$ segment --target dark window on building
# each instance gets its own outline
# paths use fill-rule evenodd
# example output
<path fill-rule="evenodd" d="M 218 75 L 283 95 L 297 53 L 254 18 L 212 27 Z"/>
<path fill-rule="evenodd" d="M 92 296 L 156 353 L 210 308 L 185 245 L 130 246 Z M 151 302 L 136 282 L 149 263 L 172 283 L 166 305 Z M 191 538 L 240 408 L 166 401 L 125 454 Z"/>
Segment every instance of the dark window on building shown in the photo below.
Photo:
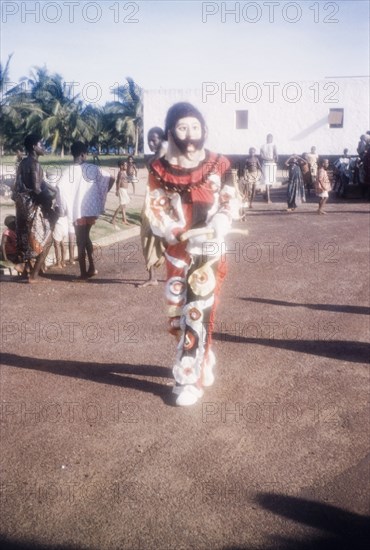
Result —
<path fill-rule="evenodd" d="M 340 108 L 334 108 L 329 110 L 328 122 L 330 128 L 343 128 L 344 113 L 344 109 Z"/>
<path fill-rule="evenodd" d="M 235 113 L 236 119 L 235 117 L 236 125 L 236 129 L 248 129 L 248 111 L 246 110 L 236 110 Z"/>

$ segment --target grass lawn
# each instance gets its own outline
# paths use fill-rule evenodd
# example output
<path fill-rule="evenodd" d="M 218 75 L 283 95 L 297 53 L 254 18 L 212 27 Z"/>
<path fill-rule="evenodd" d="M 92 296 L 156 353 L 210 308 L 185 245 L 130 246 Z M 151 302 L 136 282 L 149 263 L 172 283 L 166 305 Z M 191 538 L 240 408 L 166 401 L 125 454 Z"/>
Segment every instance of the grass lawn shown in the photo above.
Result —
<path fill-rule="evenodd" d="M 144 162 L 144 156 L 134 158 L 139 171 L 139 178 L 140 182 L 137 185 L 137 195 L 130 194 L 132 202 L 127 209 L 127 219 L 132 225 L 128 226 L 121 224 L 121 215 L 118 216 L 118 226 L 121 231 L 126 230 L 135 225 L 139 226 L 141 223 L 141 219 L 140 215 L 143 201 L 147 175 Z M 92 229 L 92 237 L 94 241 L 108 236 L 118 231 L 111 223 L 114 212 L 118 205 L 118 200 L 115 194 L 114 186 L 108 194 L 104 214 L 101 215 Z M 63 159 L 55 155 L 46 155 L 39 158 L 44 170 L 49 176 L 51 180 L 58 177 L 59 170 L 71 163 L 71 157 L 67 156 Z M 3 178 L 9 183 L 14 180 L 14 156 L 7 155 L 0 159 L 1 173 L 7 177 Z M 0 232 L 4 229 L 3 221 L 8 214 L 15 214 L 15 207 L 14 203 L 10 198 L 0 197 Z M 116 172 L 119 156 L 107 155 L 102 155 L 100 165 L 108 169 L 114 176 Z M 91 155 L 88 160 L 92 161 Z"/>
<path fill-rule="evenodd" d="M 39 162 L 45 169 L 58 167 L 62 168 L 68 165 L 72 162 L 72 157 L 68 154 L 63 158 L 57 155 L 47 154 L 39 157 Z M 120 159 L 126 159 L 128 155 L 100 155 L 99 160 L 100 166 L 105 167 L 117 168 L 117 164 Z M 0 158 L 0 164 L 2 168 L 1 173 L 6 174 L 13 172 L 15 161 L 15 155 L 6 155 Z M 145 165 L 144 155 L 139 155 L 134 157 L 136 165 L 140 168 Z M 93 163 L 93 159 L 92 155 L 89 155 L 87 161 Z"/>

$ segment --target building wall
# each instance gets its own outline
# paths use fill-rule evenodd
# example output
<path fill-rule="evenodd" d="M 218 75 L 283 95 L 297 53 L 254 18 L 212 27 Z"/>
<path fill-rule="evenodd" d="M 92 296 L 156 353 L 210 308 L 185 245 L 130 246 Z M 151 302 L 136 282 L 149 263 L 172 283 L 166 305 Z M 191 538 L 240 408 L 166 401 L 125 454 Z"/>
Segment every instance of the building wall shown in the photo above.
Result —
<path fill-rule="evenodd" d="M 232 155 L 245 155 L 252 146 L 259 152 L 260 147 L 265 141 L 266 133 L 272 133 L 280 155 L 288 155 L 294 153 L 301 154 L 315 145 L 320 155 L 338 155 L 347 147 L 351 154 L 355 154 L 360 135 L 370 129 L 369 114 L 369 78 L 340 78 L 318 81 L 273 83 L 253 82 L 226 83 L 218 82 L 203 83 L 202 90 L 147 90 L 144 94 L 144 118 L 145 152 L 150 153 L 145 140 L 147 132 L 151 126 L 164 126 L 165 115 L 170 106 L 179 101 L 190 101 L 203 113 L 209 130 L 206 147 L 212 150 Z M 344 109 L 343 128 L 330 128 L 328 122 L 329 109 Z M 248 129 L 235 129 L 235 110 L 248 110 Z"/>

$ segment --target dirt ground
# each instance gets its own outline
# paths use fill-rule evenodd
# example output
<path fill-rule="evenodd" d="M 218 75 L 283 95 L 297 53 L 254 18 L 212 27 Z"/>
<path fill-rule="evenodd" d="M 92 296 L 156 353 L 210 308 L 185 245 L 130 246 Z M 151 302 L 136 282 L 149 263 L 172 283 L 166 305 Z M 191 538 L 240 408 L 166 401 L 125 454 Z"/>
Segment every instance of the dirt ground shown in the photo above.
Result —
<path fill-rule="evenodd" d="M 227 245 L 229 274 L 222 290 L 217 318 L 214 347 L 217 358 L 216 380 L 200 402 L 191 408 L 175 408 L 171 391 L 175 343 L 166 332 L 162 270 L 158 287 L 136 288 L 147 277 L 138 236 L 96 248 L 98 276 L 87 283 L 75 283 L 76 265 L 61 273 L 50 272 L 47 280 L 35 286 L 4 276 L 1 286 L 2 332 L 1 403 L 1 480 L 2 547 L 15 550 L 25 548 L 63 550 L 329 550 L 366 548 L 369 537 L 369 285 L 369 204 L 358 200 L 337 202 L 331 198 L 325 216 L 317 216 L 314 198 L 293 213 L 286 213 L 284 189 L 275 189 L 269 206 L 259 196 L 245 223 L 235 222 L 235 227 L 249 229 L 249 236 L 231 235 Z"/>

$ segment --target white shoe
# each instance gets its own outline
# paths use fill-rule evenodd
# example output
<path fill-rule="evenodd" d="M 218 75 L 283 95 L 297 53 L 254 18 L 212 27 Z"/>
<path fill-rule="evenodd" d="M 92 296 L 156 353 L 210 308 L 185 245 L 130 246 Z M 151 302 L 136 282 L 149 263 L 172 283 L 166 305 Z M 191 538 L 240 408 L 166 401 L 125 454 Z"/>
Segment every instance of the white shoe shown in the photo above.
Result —
<path fill-rule="evenodd" d="M 184 386 L 175 386 L 173 389 L 173 393 L 178 394 L 176 401 L 176 405 L 181 406 L 189 406 L 195 404 L 203 395 L 203 390 L 193 385 L 186 385 Z"/>
<path fill-rule="evenodd" d="M 213 371 L 216 361 L 215 356 L 212 350 L 210 350 L 208 354 L 208 358 L 203 367 L 202 382 L 202 383 L 204 387 L 209 387 L 213 385 L 215 380 L 215 377 Z"/>

